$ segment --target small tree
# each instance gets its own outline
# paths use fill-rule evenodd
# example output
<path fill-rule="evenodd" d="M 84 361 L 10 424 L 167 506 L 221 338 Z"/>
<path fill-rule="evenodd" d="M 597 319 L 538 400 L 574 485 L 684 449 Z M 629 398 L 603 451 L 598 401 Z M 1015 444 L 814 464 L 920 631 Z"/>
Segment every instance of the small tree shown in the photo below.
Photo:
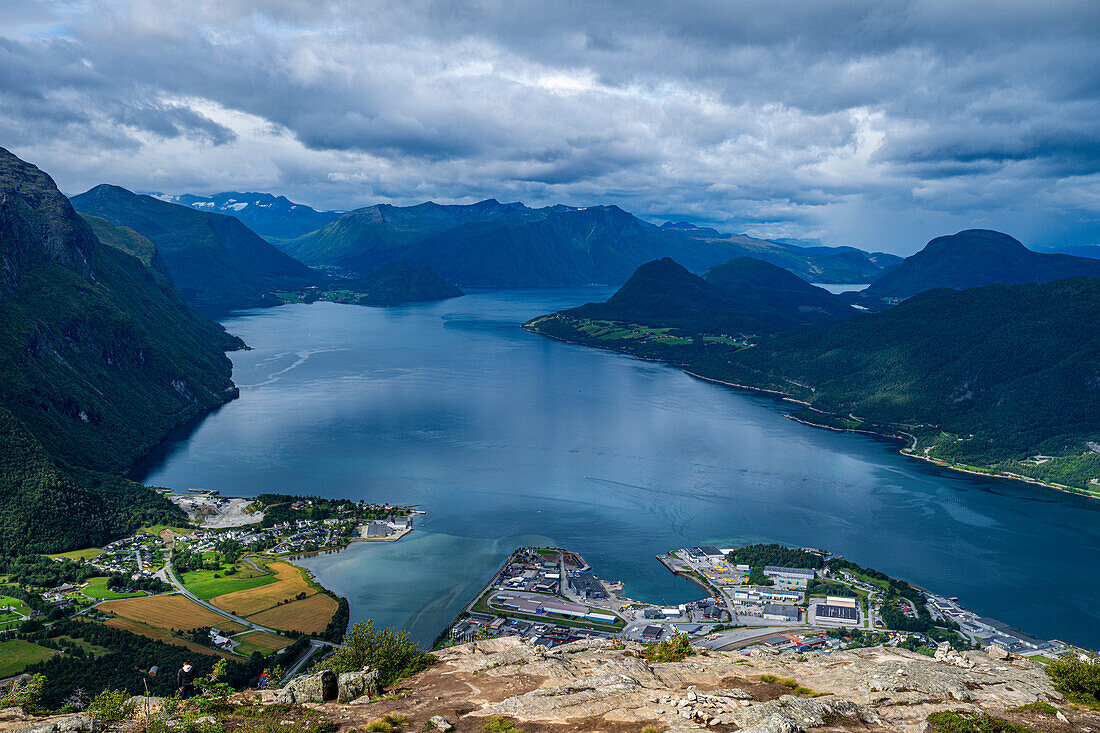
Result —
<path fill-rule="evenodd" d="M 422 650 L 410 637 L 408 631 L 397 631 L 390 627 L 376 630 L 372 620 L 357 622 L 345 635 L 341 646 L 328 658 L 317 665 L 316 670 L 330 670 L 336 673 L 358 671 L 367 666 L 378 670 L 381 684 L 387 685 L 420 672 L 434 662 L 434 656 Z"/>
<path fill-rule="evenodd" d="M 195 679 L 195 685 L 200 691 L 200 695 L 195 698 L 195 702 L 201 712 L 208 713 L 223 710 L 228 706 L 229 697 L 233 691 L 232 687 L 224 681 L 227 667 L 226 659 L 218 659 L 208 677 Z"/>
<path fill-rule="evenodd" d="M 87 711 L 91 717 L 103 723 L 112 723 L 131 718 L 137 713 L 137 703 L 131 699 L 131 695 L 126 690 L 106 689 L 98 693 L 89 705 Z"/>
<path fill-rule="evenodd" d="M 0 695 L 0 708 L 11 707 L 19 707 L 25 712 L 33 712 L 39 709 L 43 689 L 47 680 L 45 676 L 39 673 L 22 683 L 17 681 L 13 682 L 4 694 Z"/>

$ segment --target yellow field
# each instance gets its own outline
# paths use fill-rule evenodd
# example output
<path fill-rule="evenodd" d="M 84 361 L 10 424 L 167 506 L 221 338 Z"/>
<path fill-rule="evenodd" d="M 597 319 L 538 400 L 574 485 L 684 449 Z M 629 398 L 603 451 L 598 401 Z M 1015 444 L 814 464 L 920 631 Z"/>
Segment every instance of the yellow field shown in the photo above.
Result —
<path fill-rule="evenodd" d="M 310 634 L 322 633 L 339 607 L 337 601 L 325 594 L 316 593 L 307 598 L 271 608 L 265 611 L 249 616 L 249 620 L 262 625 L 282 630 L 294 630 Z"/>
<path fill-rule="evenodd" d="M 182 596 L 147 596 L 109 601 L 98 606 L 99 610 L 153 627 L 179 631 L 187 631 L 202 627 L 214 627 L 227 632 L 243 631 L 245 627 L 205 608 Z"/>
<path fill-rule="evenodd" d="M 295 597 L 304 592 L 309 596 L 316 594 L 317 590 L 309 585 L 302 570 L 284 562 L 273 562 L 267 567 L 276 573 L 276 582 L 221 595 L 210 599 L 211 603 L 235 615 L 245 617 L 271 609 L 281 603 L 288 605 Z"/>
<path fill-rule="evenodd" d="M 107 620 L 104 625 L 130 632 L 148 638 L 186 648 L 196 653 L 220 656 L 229 659 L 239 659 L 230 654 L 197 644 L 191 641 L 174 636 L 167 630 L 146 625 L 126 618 L 117 617 Z"/>
<path fill-rule="evenodd" d="M 292 643 L 290 639 L 261 631 L 255 631 L 234 638 L 240 641 L 251 645 L 261 649 L 274 651 L 285 647 Z"/>

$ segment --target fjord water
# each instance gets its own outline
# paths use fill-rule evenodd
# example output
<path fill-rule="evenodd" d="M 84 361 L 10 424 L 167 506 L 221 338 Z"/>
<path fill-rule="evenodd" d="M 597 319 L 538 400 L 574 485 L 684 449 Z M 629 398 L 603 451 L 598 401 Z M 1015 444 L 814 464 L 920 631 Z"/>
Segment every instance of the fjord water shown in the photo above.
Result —
<path fill-rule="evenodd" d="M 589 290 L 479 293 L 440 303 L 381 309 L 320 303 L 244 312 L 223 322 L 253 348 L 231 355 L 241 397 L 171 438 L 136 471 L 137 477 L 154 486 L 215 488 L 227 496 L 279 492 L 418 504 L 426 511 L 411 535 L 396 543 L 355 543 L 347 550 L 304 560 L 322 583 L 350 599 L 352 620 L 367 618 L 409 629 L 419 641 L 430 642 L 515 546 L 561 544 L 580 552 L 603 578 L 624 581 L 627 596 L 676 603 L 700 596 L 698 588 L 668 573 L 653 557 L 670 549 L 693 545 L 772 541 L 825 548 L 937 592 L 1034 634 L 1100 648 L 1100 595 L 1096 562 L 1100 554 L 1100 503 L 1023 484 L 953 473 L 898 454 L 895 442 L 813 428 L 785 419 L 786 406 L 773 399 L 696 380 L 670 366 L 554 341 L 522 331 L 518 326 L 533 316 L 605 298 L 610 290 Z"/>

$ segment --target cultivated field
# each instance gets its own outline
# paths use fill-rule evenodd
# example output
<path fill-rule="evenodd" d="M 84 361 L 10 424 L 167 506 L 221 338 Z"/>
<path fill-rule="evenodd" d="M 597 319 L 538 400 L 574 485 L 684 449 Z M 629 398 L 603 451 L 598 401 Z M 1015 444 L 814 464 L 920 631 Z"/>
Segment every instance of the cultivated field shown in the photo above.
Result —
<path fill-rule="evenodd" d="M 233 650 L 248 657 L 254 651 L 260 651 L 265 654 L 284 648 L 291 643 L 290 639 L 265 632 L 258 631 L 234 637 L 241 644 Z"/>
<path fill-rule="evenodd" d="M 211 603 L 238 616 L 247 617 L 271 609 L 281 603 L 292 601 L 301 593 L 311 596 L 319 592 L 308 583 L 304 571 L 285 562 L 274 562 L 267 567 L 275 573 L 275 582 L 269 582 L 264 585 L 219 595 L 212 598 Z"/>
<path fill-rule="evenodd" d="M 244 627 L 221 616 L 179 595 L 171 596 L 150 596 L 111 601 L 102 604 L 97 608 L 101 611 L 162 629 L 186 631 L 202 627 L 215 627 L 227 632 L 242 631 Z"/>
<path fill-rule="evenodd" d="M 277 576 L 266 575 L 245 563 L 241 563 L 237 571 L 231 575 L 226 575 L 224 571 L 213 571 L 209 570 L 189 571 L 182 574 L 181 581 L 188 590 L 196 596 L 205 600 L 221 595 L 225 595 L 259 586 L 277 582 Z M 213 577 L 216 572 L 220 577 Z"/>
<path fill-rule="evenodd" d="M 316 593 L 306 598 L 275 607 L 248 617 L 250 621 L 281 630 L 294 630 L 306 633 L 315 634 L 323 632 L 338 608 L 338 602 L 326 594 Z"/>
<path fill-rule="evenodd" d="M 213 649 L 173 635 L 165 629 L 152 627 L 126 618 L 116 617 L 105 622 L 106 626 L 127 631 L 148 638 L 186 648 L 194 652 L 209 655 L 215 655 L 231 659 L 238 659 L 232 655 Z"/>

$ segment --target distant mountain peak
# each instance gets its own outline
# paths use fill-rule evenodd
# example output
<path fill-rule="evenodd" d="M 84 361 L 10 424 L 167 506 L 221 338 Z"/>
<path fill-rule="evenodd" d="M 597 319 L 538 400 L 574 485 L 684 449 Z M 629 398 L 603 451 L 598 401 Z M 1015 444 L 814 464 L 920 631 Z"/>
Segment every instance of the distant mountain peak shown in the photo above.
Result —
<path fill-rule="evenodd" d="M 1028 249 L 1020 241 L 1005 233 L 986 229 L 969 229 L 950 235 L 934 238 L 920 251 L 906 259 L 894 269 L 873 282 L 860 296 L 866 298 L 907 298 L 922 292 L 938 288 L 964 289 L 993 284 L 1041 283 L 1071 277 L 1100 277 L 1100 261 L 1068 255 L 1039 253 Z"/>

